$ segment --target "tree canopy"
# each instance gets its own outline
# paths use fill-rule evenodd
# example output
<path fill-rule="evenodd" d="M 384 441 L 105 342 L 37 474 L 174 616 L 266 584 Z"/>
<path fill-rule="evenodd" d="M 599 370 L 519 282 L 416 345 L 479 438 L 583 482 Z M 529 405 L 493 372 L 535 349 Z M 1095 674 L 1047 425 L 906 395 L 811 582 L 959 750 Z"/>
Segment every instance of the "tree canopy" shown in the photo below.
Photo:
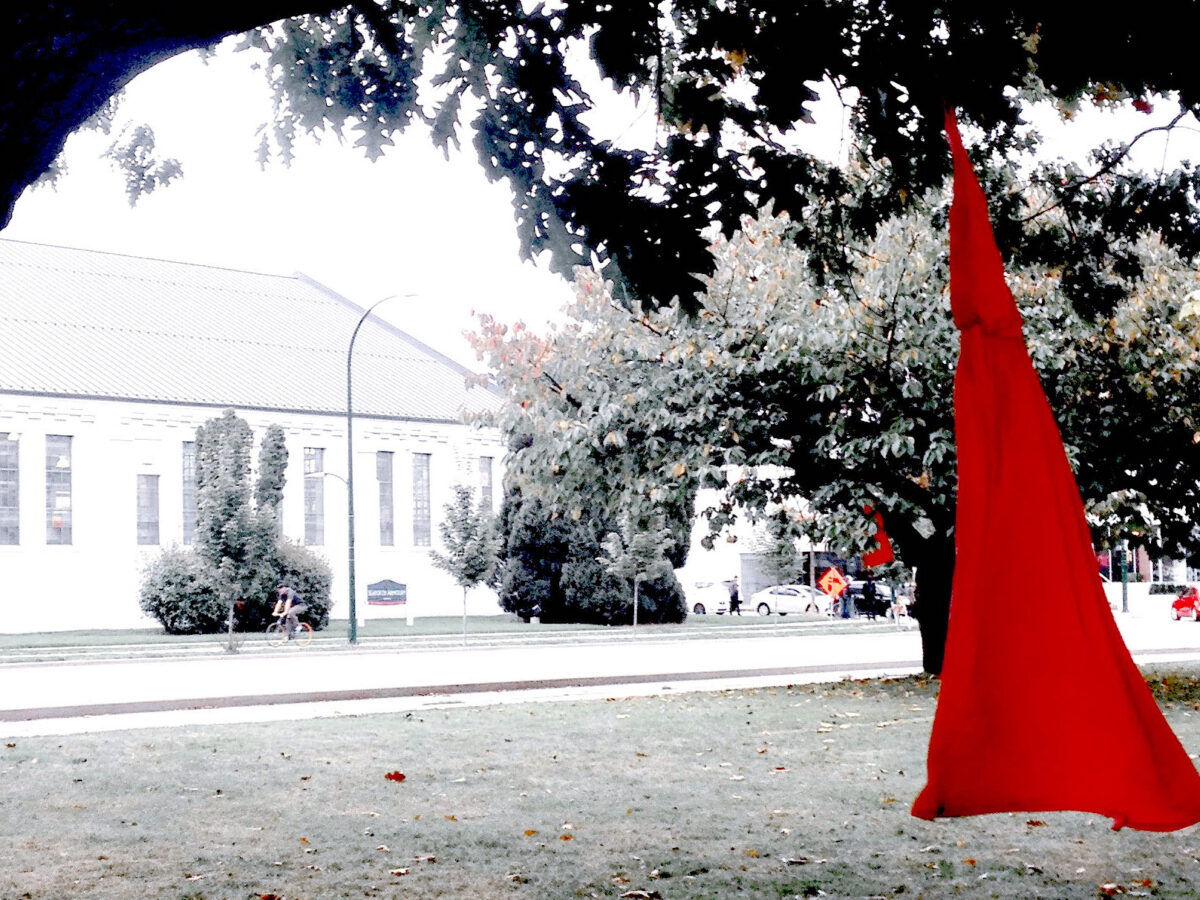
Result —
<path fill-rule="evenodd" d="M 349 4 L 252 0 L 174 9 L 151 4 L 21 6 L 5 34 L 0 115 L 5 225 L 20 191 L 48 173 L 70 132 L 111 118 L 113 98 L 132 77 L 166 57 L 237 34 L 268 55 L 264 70 L 277 91 L 272 147 L 286 159 L 297 132 L 349 131 L 368 155 L 378 155 L 403 129 L 420 122 L 442 148 L 457 144 L 469 130 L 480 163 L 491 178 L 511 184 L 517 228 L 528 254 L 547 250 L 563 273 L 597 253 L 630 294 L 646 302 L 690 301 L 712 264 L 700 233 L 714 218 L 730 236 L 741 218 L 769 202 L 792 214 L 818 274 L 839 259 L 830 237 L 865 233 L 940 182 L 949 163 L 940 131 L 942 104 L 959 106 L 962 119 L 980 127 L 985 147 L 1001 155 L 1033 140 L 1020 125 L 1023 102 L 1049 98 L 1068 115 L 1078 102 L 1158 104 L 1169 94 L 1185 111 L 1200 108 L 1200 77 L 1189 62 L 1198 9 L 1184 0 L 1158 5 L 1155 16 L 1126 16 L 1116 23 L 1079 3 L 960 4 L 923 0 L 864 4 L 853 0 L 678 0 L 614 4 L 592 0 L 494 0 L 418 3 L 387 0 Z M 1108 147 L 1088 172 L 1061 168 L 1035 175 L 1069 225 L 1031 245 L 1020 241 L 1013 201 L 999 203 L 1001 247 L 1013 257 L 1062 264 L 1073 303 L 1093 312 L 1109 310 L 1120 294 L 1095 272 L 1133 259 L 1109 251 L 1119 237 L 1153 226 L 1188 256 L 1200 246 L 1194 203 L 1196 174 L 1190 165 L 1153 179 L 1121 168 L 1125 148 Z M 844 173 L 799 150 L 818 82 L 830 83 L 845 102 L 860 159 L 881 172 L 870 193 L 818 209 L 809 205 L 810 196 L 845 197 Z M 580 66 L 592 64 L 614 89 L 634 93 L 653 106 L 659 133 L 654 147 L 623 147 L 591 122 L 598 101 L 585 88 Z M 132 190 L 169 180 L 175 170 L 152 165 L 152 135 L 144 132 L 120 152 L 130 165 Z"/>
<path fill-rule="evenodd" d="M 510 397 L 496 422 L 512 435 L 525 435 L 510 472 L 523 491 L 570 514 L 630 511 L 647 520 L 655 510 L 679 509 L 700 485 L 725 490 L 727 500 L 707 513 L 718 530 L 743 513 L 770 518 L 783 534 L 804 535 L 853 554 L 869 547 L 873 525 L 863 506 L 880 511 L 905 563 L 917 569 L 919 595 L 932 624 L 947 610 L 953 566 L 956 480 L 952 399 L 958 338 L 949 314 L 945 216 L 949 197 L 932 190 L 862 243 L 844 247 L 846 277 L 818 279 L 793 233 L 799 226 L 785 213 L 746 217 L 734 237 L 713 236 L 713 272 L 692 316 L 678 303 L 656 309 L 625 301 L 620 286 L 582 269 L 567 324 L 544 336 L 485 319 L 477 341 Z M 1200 495 L 1195 476 L 1200 457 L 1200 276 L 1158 233 L 1146 231 L 1127 250 L 1138 262 L 1135 274 L 1102 273 L 1121 284 L 1122 300 L 1099 326 L 1073 309 L 1062 269 L 1042 264 L 1016 268 L 1009 276 L 1026 322 L 1026 339 L 1057 416 L 1092 519 L 1098 546 L 1129 535 L 1189 558 L 1200 550 Z M 1062 213 L 1030 222 L 1031 240 L 1038 229 L 1059 227 Z M 932 672 L 941 664 L 937 636 L 926 658 Z M 1030 496 L 1030 514 L 1036 516 L 1038 497 Z M 1027 209 L 1045 198 L 1026 197 Z"/>

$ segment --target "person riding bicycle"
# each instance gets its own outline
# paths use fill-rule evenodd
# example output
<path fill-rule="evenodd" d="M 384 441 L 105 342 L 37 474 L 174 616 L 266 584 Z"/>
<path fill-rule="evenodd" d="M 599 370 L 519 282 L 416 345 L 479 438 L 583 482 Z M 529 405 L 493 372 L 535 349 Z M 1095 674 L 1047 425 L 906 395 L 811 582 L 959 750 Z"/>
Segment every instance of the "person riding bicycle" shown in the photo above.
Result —
<path fill-rule="evenodd" d="M 307 607 L 302 598 L 286 585 L 280 584 L 277 590 L 277 599 L 273 611 L 274 616 L 285 619 L 287 624 L 287 633 L 289 640 L 296 630 L 299 623 L 299 615 L 306 611 Z"/>

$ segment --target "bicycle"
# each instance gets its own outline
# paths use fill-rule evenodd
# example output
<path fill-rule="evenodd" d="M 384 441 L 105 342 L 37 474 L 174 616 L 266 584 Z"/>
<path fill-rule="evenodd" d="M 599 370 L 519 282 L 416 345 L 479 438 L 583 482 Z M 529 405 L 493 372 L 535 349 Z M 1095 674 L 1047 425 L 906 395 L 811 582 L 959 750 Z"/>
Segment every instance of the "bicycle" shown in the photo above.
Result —
<path fill-rule="evenodd" d="M 268 645 L 275 647 L 290 643 L 301 648 L 306 648 L 311 644 L 313 637 L 313 629 L 307 622 L 298 622 L 294 630 L 288 630 L 286 618 L 281 616 L 267 626 L 265 634 Z"/>

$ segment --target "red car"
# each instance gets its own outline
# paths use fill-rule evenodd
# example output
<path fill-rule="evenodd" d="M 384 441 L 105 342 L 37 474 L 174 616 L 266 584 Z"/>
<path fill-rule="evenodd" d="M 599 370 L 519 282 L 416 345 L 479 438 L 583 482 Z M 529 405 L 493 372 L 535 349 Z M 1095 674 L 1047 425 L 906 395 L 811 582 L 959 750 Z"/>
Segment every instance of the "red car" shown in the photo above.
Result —
<path fill-rule="evenodd" d="M 1190 586 L 1183 591 L 1172 604 L 1171 617 L 1177 621 L 1183 618 L 1190 618 L 1200 622 L 1200 593 L 1196 586 Z"/>

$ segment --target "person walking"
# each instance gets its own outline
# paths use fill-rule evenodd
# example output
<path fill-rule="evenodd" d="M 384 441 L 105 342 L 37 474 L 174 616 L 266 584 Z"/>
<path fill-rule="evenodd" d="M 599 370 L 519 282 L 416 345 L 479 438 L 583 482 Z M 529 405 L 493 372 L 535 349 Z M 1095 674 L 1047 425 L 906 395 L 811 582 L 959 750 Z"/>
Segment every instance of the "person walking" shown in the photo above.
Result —
<path fill-rule="evenodd" d="M 729 592 L 730 597 L 729 606 L 729 615 L 736 614 L 741 616 L 741 606 L 739 590 L 739 580 L 736 574 L 732 579 L 726 582 Z"/>
<path fill-rule="evenodd" d="M 873 578 L 873 573 L 867 572 L 865 578 L 865 582 L 862 589 L 863 606 L 868 619 L 873 622 L 880 611 L 878 601 L 878 590 Z"/>

